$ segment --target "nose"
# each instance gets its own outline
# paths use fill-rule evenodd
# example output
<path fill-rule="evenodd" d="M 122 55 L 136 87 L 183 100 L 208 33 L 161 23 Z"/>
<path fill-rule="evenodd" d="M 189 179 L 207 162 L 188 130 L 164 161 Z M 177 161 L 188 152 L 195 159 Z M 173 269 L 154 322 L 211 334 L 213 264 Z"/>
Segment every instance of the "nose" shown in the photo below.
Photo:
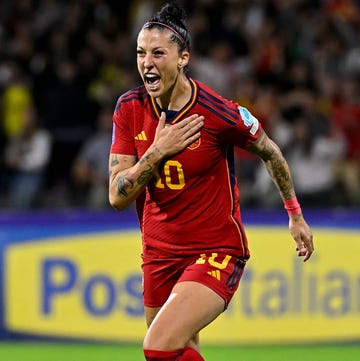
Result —
<path fill-rule="evenodd" d="M 146 53 L 144 59 L 144 63 L 143 63 L 145 68 L 149 68 L 152 67 L 153 63 L 153 58 L 151 53 Z"/>

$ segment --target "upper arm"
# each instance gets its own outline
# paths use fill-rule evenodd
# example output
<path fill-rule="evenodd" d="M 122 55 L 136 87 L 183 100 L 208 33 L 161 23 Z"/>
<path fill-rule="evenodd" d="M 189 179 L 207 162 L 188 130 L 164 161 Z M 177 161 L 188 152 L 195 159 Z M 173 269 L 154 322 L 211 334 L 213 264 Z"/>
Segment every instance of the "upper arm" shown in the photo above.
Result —
<path fill-rule="evenodd" d="M 122 154 L 110 153 L 109 160 L 109 172 L 110 176 L 119 172 L 130 168 L 134 165 L 136 164 L 136 157 L 132 155 L 126 155 Z"/>
<path fill-rule="evenodd" d="M 261 130 L 259 136 L 246 150 L 253 154 L 254 154 L 260 157 L 263 161 L 267 161 L 271 159 L 275 154 L 280 154 L 281 152 L 278 146 L 267 136 L 266 132 L 262 129 Z"/>

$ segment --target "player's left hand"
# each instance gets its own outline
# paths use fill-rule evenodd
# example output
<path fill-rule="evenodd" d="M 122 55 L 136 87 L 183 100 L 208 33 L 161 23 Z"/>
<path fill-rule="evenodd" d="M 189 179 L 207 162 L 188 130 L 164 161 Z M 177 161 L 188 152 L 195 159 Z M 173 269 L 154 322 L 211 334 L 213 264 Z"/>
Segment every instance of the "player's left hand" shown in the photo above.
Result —
<path fill-rule="evenodd" d="M 290 232 L 296 243 L 296 249 L 299 257 L 304 257 L 304 262 L 308 260 L 312 254 L 314 250 L 313 239 L 313 235 L 311 230 L 309 226 L 306 222 L 301 214 L 290 215 L 289 224 L 289 228 Z"/>

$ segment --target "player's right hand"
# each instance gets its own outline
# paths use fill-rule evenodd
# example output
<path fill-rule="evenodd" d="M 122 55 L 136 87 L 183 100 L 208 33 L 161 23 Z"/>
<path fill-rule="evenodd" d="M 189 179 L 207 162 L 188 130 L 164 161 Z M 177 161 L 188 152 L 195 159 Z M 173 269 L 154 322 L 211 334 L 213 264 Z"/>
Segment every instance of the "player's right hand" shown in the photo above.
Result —
<path fill-rule="evenodd" d="M 204 117 L 197 114 L 194 114 L 174 124 L 166 124 L 166 117 L 165 112 L 162 111 L 156 131 L 153 145 L 157 147 L 160 152 L 166 157 L 168 157 L 179 153 L 198 139 L 200 138 L 200 131 L 204 124 Z"/>

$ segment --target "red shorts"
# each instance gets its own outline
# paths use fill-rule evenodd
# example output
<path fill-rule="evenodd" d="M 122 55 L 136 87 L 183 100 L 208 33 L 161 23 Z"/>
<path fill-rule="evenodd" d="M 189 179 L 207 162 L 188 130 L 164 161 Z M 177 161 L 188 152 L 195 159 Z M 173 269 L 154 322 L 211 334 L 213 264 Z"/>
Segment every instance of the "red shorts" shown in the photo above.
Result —
<path fill-rule="evenodd" d="M 143 255 L 143 262 L 142 266 L 143 272 L 143 287 L 144 305 L 150 307 L 159 307 L 163 305 L 169 296 L 175 284 L 179 282 L 188 281 L 192 281 L 200 283 L 208 287 L 217 293 L 224 299 L 226 308 L 238 287 L 246 261 L 229 255 L 214 252 L 188 257 L 169 258 L 166 256 L 157 254 L 156 257 Z"/>

